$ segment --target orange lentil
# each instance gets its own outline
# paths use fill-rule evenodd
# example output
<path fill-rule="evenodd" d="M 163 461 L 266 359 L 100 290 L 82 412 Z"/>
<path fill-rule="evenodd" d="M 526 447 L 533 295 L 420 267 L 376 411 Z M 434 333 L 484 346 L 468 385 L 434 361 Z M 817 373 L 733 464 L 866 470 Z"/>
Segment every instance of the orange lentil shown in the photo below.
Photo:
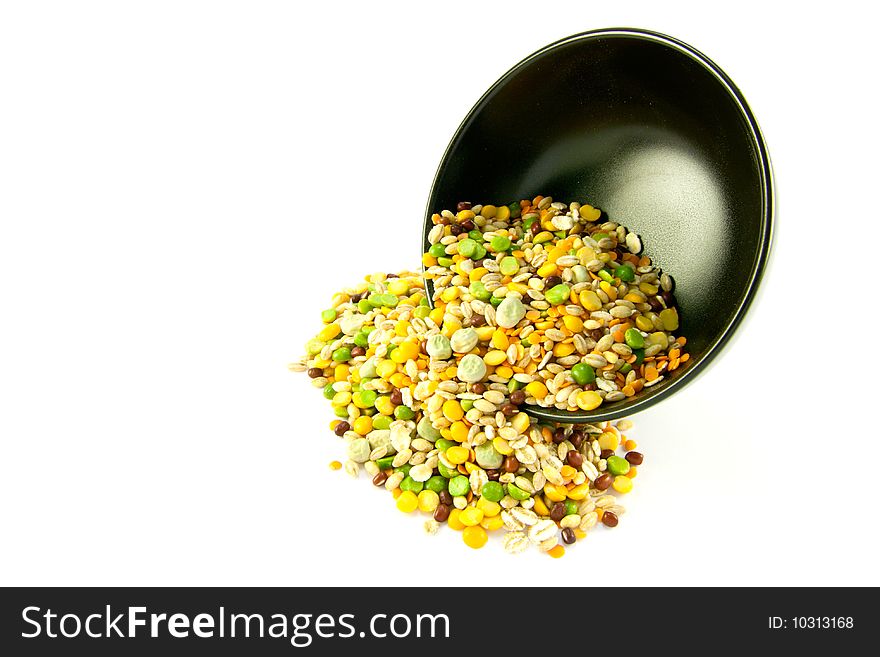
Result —
<path fill-rule="evenodd" d="M 561 558 L 565 553 L 565 548 L 561 545 L 556 545 L 547 552 L 548 555 L 555 559 Z"/>

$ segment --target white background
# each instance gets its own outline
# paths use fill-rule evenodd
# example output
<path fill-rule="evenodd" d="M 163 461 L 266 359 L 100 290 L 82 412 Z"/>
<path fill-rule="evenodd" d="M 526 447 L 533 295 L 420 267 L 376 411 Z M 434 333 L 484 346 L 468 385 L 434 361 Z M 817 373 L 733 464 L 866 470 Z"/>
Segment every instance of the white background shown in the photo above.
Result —
<path fill-rule="evenodd" d="M 0 584 L 229 585 L 650 584 L 879 584 L 876 475 L 877 223 L 876 37 L 861 3 L 803 4 L 742 2 L 709 9 L 705 2 L 446 2 L 440 3 L 153 2 L 4 3 L 0 12 L 0 518 Z M 509 67 L 544 44 L 582 30 L 615 26 L 647 27 L 682 38 L 715 59 L 741 87 L 766 133 L 777 177 L 779 209 L 774 258 L 760 299 L 736 342 L 706 375 L 672 399 L 638 416 L 635 434 L 646 457 L 619 528 L 592 534 L 557 561 L 536 552 L 510 558 L 496 542 L 475 553 L 451 529 L 427 538 L 420 518 L 401 516 L 388 494 L 326 467 L 343 449 L 326 425 L 332 416 L 320 393 L 285 368 L 315 331 L 332 292 L 371 271 L 416 267 L 424 205 L 437 163 L 453 131 L 480 94 Z"/>

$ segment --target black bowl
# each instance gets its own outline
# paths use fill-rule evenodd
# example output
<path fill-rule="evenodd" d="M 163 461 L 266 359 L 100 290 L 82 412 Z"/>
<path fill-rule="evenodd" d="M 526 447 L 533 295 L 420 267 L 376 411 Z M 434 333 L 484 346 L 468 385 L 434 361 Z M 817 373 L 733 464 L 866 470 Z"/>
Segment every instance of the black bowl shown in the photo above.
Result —
<path fill-rule="evenodd" d="M 560 40 L 527 57 L 498 80 L 474 106 L 453 137 L 440 163 L 427 204 L 423 245 L 426 249 L 431 213 L 454 208 L 460 200 L 499 205 L 541 194 L 567 203 L 575 200 L 592 204 L 641 236 L 646 255 L 673 277 L 681 318 L 680 335 L 686 336 L 690 361 L 659 384 L 627 399 L 602 406 L 594 412 L 569 412 L 530 406 L 525 410 L 539 418 L 563 422 L 601 421 L 631 415 L 666 398 L 706 367 L 733 335 L 753 299 L 770 251 L 773 216 L 773 182 L 767 150 L 758 126 L 740 91 L 723 71 L 703 54 L 674 38 L 643 30 L 614 28 L 586 32 Z"/>

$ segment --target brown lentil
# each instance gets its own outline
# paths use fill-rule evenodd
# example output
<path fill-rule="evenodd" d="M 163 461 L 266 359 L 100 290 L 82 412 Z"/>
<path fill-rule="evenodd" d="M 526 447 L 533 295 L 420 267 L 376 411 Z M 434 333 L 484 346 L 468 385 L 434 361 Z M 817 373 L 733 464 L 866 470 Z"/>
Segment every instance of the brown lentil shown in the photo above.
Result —
<path fill-rule="evenodd" d="M 625 459 L 631 464 L 637 466 L 643 464 L 643 456 L 640 452 L 632 451 L 625 454 Z"/>
<path fill-rule="evenodd" d="M 594 486 L 599 490 L 606 490 L 611 487 L 613 481 L 613 477 L 608 473 L 602 473 L 594 482 Z"/>
<path fill-rule="evenodd" d="M 446 504 L 441 502 L 435 509 L 433 515 L 434 520 L 441 523 L 446 521 L 450 514 L 451 510 L 450 506 Z"/>

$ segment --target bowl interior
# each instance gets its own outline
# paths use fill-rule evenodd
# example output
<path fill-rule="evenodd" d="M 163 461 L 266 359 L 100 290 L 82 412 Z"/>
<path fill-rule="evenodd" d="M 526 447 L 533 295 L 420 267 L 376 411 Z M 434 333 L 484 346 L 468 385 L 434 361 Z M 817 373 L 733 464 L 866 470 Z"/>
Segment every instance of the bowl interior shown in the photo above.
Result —
<path fill-rule="evenodd" d="M 454 137 L 442 159 L 429 199 L 425 221 L 425 243 L 432 213 L 455 206 L 459 200 L 498 204 L 542 194 L 567 202 L 576 200 L 594 205 L 641 236 L 646 254 L 675 280 L 681 320 L 680 334 L 686 336 L 691 361 L 654 387 L 628 399 L 588 412 L 575 413 L 530 407 L 531 414 L 558 421 L 592 421 L 625 416 L 660 400 L 703 367 L 730 335 L 752 297 L 769 248 L 772 192 L 769 165 L 761 136 L 746 103 L 726 76 L 701 54 L 673 39 L 642 31 L 610 30 L 578 35 L 549 46 L 521 62 L 497 82 L 475 106 Z"/>

